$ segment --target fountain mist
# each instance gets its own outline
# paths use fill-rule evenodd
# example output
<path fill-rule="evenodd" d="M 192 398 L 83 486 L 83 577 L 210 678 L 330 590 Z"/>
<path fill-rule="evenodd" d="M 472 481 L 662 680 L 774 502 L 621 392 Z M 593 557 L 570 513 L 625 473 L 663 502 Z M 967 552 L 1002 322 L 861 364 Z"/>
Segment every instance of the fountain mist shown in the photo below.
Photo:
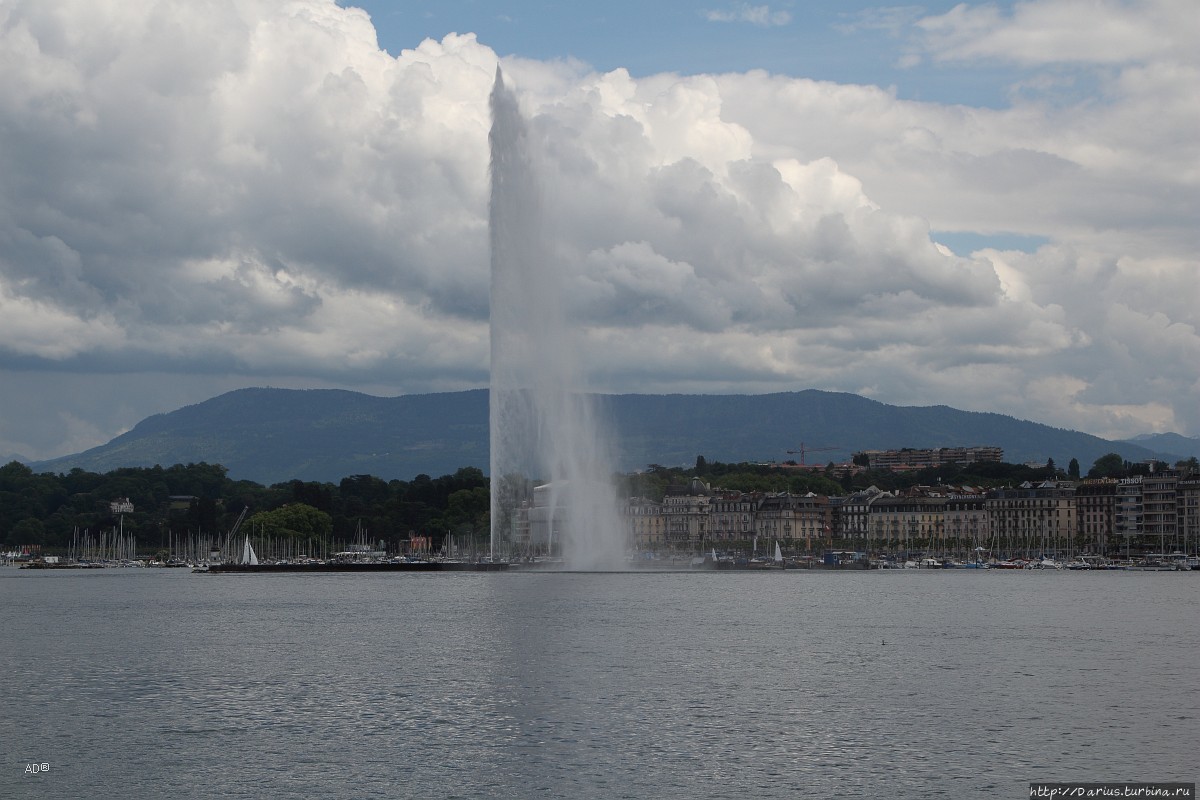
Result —
<path fill-rule="evenodd" d="M 515 94 L 506 87 L 498 67 L 492 94 L 490 234 L 491 254 L 491 363 L 490 418 L 491 532 L 493 554 L 561 553 L 571 569 L 620 569 L 624 556 L 623 524 L 616 505 L 611 438 L 603 433 L 594 402 L 583 384 L 577 334 L 566 318 L 562 267 L 551 258 L 544 230 L 538 172 L 525 121 L 521 118 Z"/>

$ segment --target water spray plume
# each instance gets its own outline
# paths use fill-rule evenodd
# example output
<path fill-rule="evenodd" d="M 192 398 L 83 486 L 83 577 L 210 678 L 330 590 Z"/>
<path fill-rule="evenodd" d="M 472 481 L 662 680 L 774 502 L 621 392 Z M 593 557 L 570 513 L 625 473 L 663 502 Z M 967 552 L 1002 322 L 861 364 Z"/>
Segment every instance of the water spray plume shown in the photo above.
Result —
<path fill-rule="evenodd" d="M 492 127 L 489 136 L 491 154 L 490 242 L 491 248 L 491 367 L 490 412 L 491 541 L 494 557 L 518 557 L 536 554 L 562 554 L 569 569 L 616 570 L 624 566 L 624 527 L 615 501 L 613 438 L 605 432 L 580 365 L 579 331 L 567 320 L 565 269 L 552 256 L 545 232 L 538 160 L 514 92 L 506 87 L 499 66 L 491 96 Z"/>

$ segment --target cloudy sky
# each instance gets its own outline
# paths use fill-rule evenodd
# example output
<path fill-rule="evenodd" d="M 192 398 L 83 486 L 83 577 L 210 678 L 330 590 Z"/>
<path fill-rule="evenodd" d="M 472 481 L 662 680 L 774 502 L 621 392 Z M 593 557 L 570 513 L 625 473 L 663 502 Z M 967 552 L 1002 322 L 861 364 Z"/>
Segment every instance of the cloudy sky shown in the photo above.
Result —
<path fill-rule="evenodd" d="M 144 418 L 242 386 L 338 387 L 391 395 L 486 386 L 488 369 L 488 95 L 498 61 L 516 90 L 542 153 L 544 204 L 596 391 L 754 393 L 815 388 L 859 393 L 889 403 L 994 411 L 1114 438 L 1162 430 L 1200 436 L 1200 21 L 1193 0 L 1081 0 L 881 6 L 859 3 L 606 2 L 588 13 L 553 3 L 456 0 L 336 4 L 330 0 L 0 0 L 0 453 L 44 459 L 101 444 Z"/>

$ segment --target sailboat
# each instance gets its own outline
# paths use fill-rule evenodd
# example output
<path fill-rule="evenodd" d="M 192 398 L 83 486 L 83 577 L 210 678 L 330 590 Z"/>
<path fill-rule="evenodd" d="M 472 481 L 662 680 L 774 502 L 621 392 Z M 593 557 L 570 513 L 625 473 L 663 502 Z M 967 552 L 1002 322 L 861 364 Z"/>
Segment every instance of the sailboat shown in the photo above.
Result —
<path fill-rule="evenodd" d="M 241 564 L 258 565 L 259 561 L 257 556 L 251 544 L 247 535 L 244 542 L 244 546 Z"/>
<path fill-rule="evenodd" d="M 780 546 L 778 541 L 775 541 L 775 547 L 774 560 L 776 564 L 782 565 L 783 561 L 783 558 Z"/>

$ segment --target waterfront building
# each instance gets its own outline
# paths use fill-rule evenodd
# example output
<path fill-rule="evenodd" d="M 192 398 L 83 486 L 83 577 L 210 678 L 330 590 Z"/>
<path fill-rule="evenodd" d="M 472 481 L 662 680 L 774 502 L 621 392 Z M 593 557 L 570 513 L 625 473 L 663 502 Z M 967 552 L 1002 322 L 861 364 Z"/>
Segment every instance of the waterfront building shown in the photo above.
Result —
<path fill-rule="evenodd" d="M 686 485 L 672 485 L 668 487 L 662 503 L 665 542 L 670 548 L 695 549 L 707 538 L 710 498 L 711 493 L 708 485 L 698 478 L 694 478 Z"/>
<path fill-rule="evenodd" d="M 1136 476 L 1118 480 L 1115 504 L 1114 533 L 1123 549 L 1128 553 L 1134 540 L 1141 536 L 1143 529 L 1142 476 Z"/>
<path fill-rule="evenodd" d="M 1077 485 L 1075 493 L 1077 528 L 1077 542 L 1083 551 L 1102 555 L 1107 553 L 1115 535 L 1116 515 L 1116 505 L 1118 481 L 1112 478 L 1086 479 Z"/>
<path fill-rule="evenodd" d="M 709 522 L 708 526 L 709 538 L 715 542 L 748 541 L 755 535 L 755 521 L 760 495 L 735 491 L 716 490 L 710 498 L 709 505 Z"/>
<path fill-rule="evenodd" d="M 1021 555 L 1028 558 L 1039 556 L 1068 556 L 1073 552 L 1076 529 L 1074 483 L 1049 480 L 1038 484 L 1027 482 L 1018 487 L 989 491 L 985 505 L 988 516 L 990 536 L 1006 556 Z"/>
<path fill-rule="evenodd" d="M 843 514 L 844 508 L 847 498 L 844 496 L 828 496 L 831 531 L 831 538 L 841 540 L 844 536 L 843 532 L 844 528 Z"/>
<path fill-rule="evenodd" d="M 872 547 L 888 551 L 909 551 L 930 549 L 943 550 L 945 545 L 944 532 L 946 503 L 945 498 L 936 496 L 909 495 L 901 496 L 878 497 L 871 503 L 869 527 Z"/>
<path fill-rule="evenodd" d="M 662 509 L 662 504 L 647 498 L 636 497 L 628 499 L 621 511 L 625 519 L 628 538 L 638 550 L 657 550 L 663 547 L 666 541 L 665 533 L 666 527 Z"/>
<path fill-rule="evenodd" d="M 1179 476 L 1176 471 L 1167 470 L 1153 472 L 1142 480 L 1142 496 L 1143 546 L 1161 553 L 1165 553 L 1178 548 L 1176 508 L 1176 487 Z"/>
<path fill-rule="evenodd" d="M 952 552 L 963 554 L 973 553 L 978 548 L 988 549 L 989 545 L 989 534 L 986 510 L 986 495 L 983 491 L 966 487 L 947 493 L 945 505 L 944 533 L 947 546 Z"/>
<path fill-rule="evenodd" d="M 796 495 L 788 493 L 770 494 L 763 496 L 758 505 L 758 511 L 755 522 L 755 534 L 761 539 L 780 541 L 804 541 L 806 550 L 813 550 L 813 541 L 826 542 L 832 533 L 830 506 L 828 497 L 815 495 L 811 492 L 805 495 Z"/>
<path fill-rule="evenodd" d="M 966 486 L 917 486 L 901 497 L 873 486 L 856 494 L 831 498 L 817 495 L 769 494 L 712 489 L 700 479 L 669 487 L 661 504 L 644 498 L 631 498 L 623 511 L 631 538 L 641 549 L 671 548 L 705 552 L 714 545 L 744 543 L 754 538 L 814 548 L 814 543 L 831 542 L 834 538 L 862 543 L 860 550 L 944 553 L 968 558 L 980 547 L 999 557 L 1053 557 L 1065 560 L 1081 553 L 1112 554 L 1132 548 L 1140 552 L 1178 549 L 1193 554 L 1200 546 L 1200 475 L 1163 472 L 1126 479 L 1090 479 L 1077 483 L 1051 480 L 986 491 Z"/>
<path fill-rule="evenodd" d="M 892 493 L 883 491 L 872 485 L 861 491 L 841 498 L 836 505 L 832 505 L 834 498 L 831 498 L 832 523 L 835 538 L 849 540 L 853 543 L 866 543 L 870 534 L 870 512 L 872 502 L 881 497 L 893 497 Z"/>
<path fill-rule="evenodd" d="M 797 523 L 796 531 L 797 537 L 805 540 L 807 550 L 813 550 L 815 541 L 826 547 L 832 546 L 832 510 L 827 496 L 819 495 L 809 492 L 801 498 L 799 503 L 795 508 Z"/>
<path fill-rule="evenodd" d="M 1192 474 L 1179 480 L 1176 488 L 1177 522 L 1183 552 L 1193 556 L 1200 551 L 1200 475 Z"/>

